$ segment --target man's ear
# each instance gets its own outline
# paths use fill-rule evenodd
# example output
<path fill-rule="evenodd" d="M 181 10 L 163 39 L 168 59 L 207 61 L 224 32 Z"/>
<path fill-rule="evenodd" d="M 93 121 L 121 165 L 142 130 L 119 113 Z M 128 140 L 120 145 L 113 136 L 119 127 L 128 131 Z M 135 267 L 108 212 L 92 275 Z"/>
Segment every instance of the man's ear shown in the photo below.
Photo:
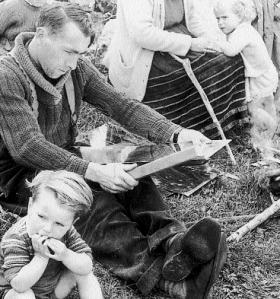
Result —
<path fill-rule="evenodd" d="M 35 36 L 38 38 L 42 38 L 46 36 L 47 34 L 47 29 L 44 27 L 37 27 L 36 29 Z"/>

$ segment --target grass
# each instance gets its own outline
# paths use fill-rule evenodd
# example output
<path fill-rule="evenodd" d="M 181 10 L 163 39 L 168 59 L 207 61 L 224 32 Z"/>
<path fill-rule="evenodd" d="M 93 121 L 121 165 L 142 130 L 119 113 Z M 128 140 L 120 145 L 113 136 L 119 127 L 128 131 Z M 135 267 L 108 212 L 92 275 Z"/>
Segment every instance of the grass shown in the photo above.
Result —
<path fill-rule="evenodd" d="M 262 170 L 251 165 L 259 159 L 258 154 L 251 148 L 248 136 L 244 133 L 240 136 L 234 135 L 231 146 L 237 161 L 237 166 L 232 166 L 225 150 L 222 150 L 212 158 L 210 162 L 211 166 L 219 170 L 233 174 L 239 177 L 239 181 L 222 176 L 209 184 L 190 197 L 181 196 L 176 194 L 164 198 L 171 215 L 182 221 L 188 226 L 192 222 L 208 216 L 223 220 L 220 223 L 224 232 L 228 235 L 244 224 L 247 220 L 229 220 L 231 216 L 256 214 L 262 211 L 271 204 L 269 194 L 266 188 L 266 182 L 263 178 Z M 272 298 L 280 298 L 280 243 L 279 218 L 274 218 L 267 221 L 241 239 L 240 243 L 228 243 L 229 252 L 227 261 L 211 293 L 212 298 L 218 299 L 235 298 L 249 299 Z M 116 299 L 140 299 L 144 297 L 108 272 L 100 264 L 96 263 L 95 272 L 102 286 L 105 298 Z M 107 118 L 85 104 L 82 109 L 82 121 L 79 126 L 82 131 L 86 131 L 107 121 Z M 0 236 L 14 220 L 14 215 L 2 211 L 0 218 Z M 159 291 L 154 291 L 147 299 L 169 298 Z M 68 299 L 75 299 L 79 298 L 75 290 Z"/>

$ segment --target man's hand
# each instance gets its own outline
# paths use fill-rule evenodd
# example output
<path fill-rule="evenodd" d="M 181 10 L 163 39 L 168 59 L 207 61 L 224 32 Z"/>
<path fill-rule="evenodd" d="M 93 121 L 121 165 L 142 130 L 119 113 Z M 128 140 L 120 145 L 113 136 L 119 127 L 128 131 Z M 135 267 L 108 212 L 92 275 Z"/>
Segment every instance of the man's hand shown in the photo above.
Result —
<path fill-rule="evenodd" d="M 130 175 L 127 172 L 137 167 L 137 164 L 130 164 L 112 163 L 104 165 L 92 163 L 90 163 L 86 172 L 85 178 L 99 183 L 102 188 L 106 191 L 112 193 L 116 193 L 123 192 L 134 189 L 134 187 L 138 185 L 138 181 L 137 181 Z"/>
<path fill-rule="evenodd" d="M 202 143 L 206 143 L 210 141 L 211 140 L 198 131 L 191 129 L 184 129 L 179 133 L 178 138 L 178 144 L 182 143 L 191 142 L 195 145 L 198 145 Z"/>

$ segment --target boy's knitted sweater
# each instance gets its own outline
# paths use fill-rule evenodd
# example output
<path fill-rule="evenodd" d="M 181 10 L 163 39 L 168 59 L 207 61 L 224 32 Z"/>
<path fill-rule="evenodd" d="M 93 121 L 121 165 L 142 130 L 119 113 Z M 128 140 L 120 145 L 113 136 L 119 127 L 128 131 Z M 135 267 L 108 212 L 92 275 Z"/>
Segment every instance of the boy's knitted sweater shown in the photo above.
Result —
<path fill-rule="evenodd" d="M 0 190 L 6 192 L 5 186 L 10 178 L 3 180 L 4 175 L 19 165 L 35 170 L 48 169 L 64 169 L 84 175 L 89 163 L 64 149 L 74 144 L 73 128 L 71 122 L 71 113 L 67 99 L 64 85 L 70 73 L 68 73 L 61 77 L 56 86 L 52 85 L 37 69 L 30 58 L 26 45 L 33 37 L 34 33 L 23 33 L 18 35 L 15 41 L 14 56 L 6 55 L 0 62 Z M 136 101 L 124 98 L 105 82 L 96 69 L 90 62 L 84 59 L 80 59 L 75 70 L 71 72 L 75 91 L 76 105 L 76 112 L 78 116 L 82 100 L 102 109 L 107 114 L 132 132 L 139 134 L 156 142 L 168 142 L 174 132 L 182 128 L 170 122 L 150 108 Z M 35 85 L 36 92 L 39 104 L 38 111 L 38 120 L 32 109 L 32 90 L 26 74 Z"/>
<path fill-rule="evenodd" d="M 34 250 L 30 236 L 27 231 L 27 224 L 26 226 L 27 217 L 23 217 L 16 222 L 4 235 L 1 240 L 0 261 L 0 293 L 4 293 L 2 291 L 11 289 L 10 282 L 18 273 L 23 267 L 30 263 L 34 256 Z M 61 261 L 50 259 L 44 272 L 38 280 L 32 287 L 32 289 L 35 294 L 36 298 L 40 299 L 53 298 L 50 294 L 53 293 L 62 272 L 65 268 Z M 92 260 L 92 255 L 91 250 L 84 240 L 83 241 L 73 225 L 64 236 L 62 240 L 66 247 L 77 253 L 83 253 L 88 255 Z"/>

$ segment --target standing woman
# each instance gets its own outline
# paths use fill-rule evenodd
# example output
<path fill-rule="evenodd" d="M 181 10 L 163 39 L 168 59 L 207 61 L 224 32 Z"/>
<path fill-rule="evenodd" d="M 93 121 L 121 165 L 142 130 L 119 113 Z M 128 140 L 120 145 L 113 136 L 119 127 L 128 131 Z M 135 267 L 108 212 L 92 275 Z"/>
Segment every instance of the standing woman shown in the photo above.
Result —
<path fill-rule="evenodd" d="M 193 70 L 198 80 L 206 93 L 225 132 L 237 125 L 248 122 L 246 104 L 244 103 L 245 91 L 244 66 L 240 55 L 233 57 L 228 57 L 209 48 L 209 41 L 214 41 L 223 37 L 218 29 L 213 12 L 211 0 L 119 0 L 117 5 L 117 19 L 116 30 L 104 61 L 109 70 L 109 79 L 115 88 L 129 97 L 143 102 L 174 122 L 190 129 L 199 130 L 211 138 L 218 136 L 218 132 L 198 92 L 188 77 L 182 65 L 169 54 L 173 54 L 189 59 Z"/>

